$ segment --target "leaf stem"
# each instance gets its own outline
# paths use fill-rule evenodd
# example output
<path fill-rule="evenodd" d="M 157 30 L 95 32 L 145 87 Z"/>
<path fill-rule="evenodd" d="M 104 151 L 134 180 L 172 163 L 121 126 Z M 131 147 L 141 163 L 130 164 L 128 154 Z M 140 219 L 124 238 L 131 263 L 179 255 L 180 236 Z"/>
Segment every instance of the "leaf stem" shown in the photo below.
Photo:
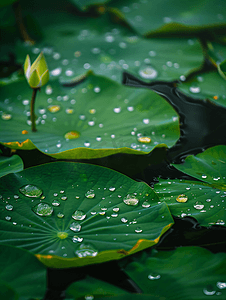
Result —
<path fill-rule="evenodd" d="M 39 88 L 33 88 L 33 90 L 31 102 L 30 112 L 31 122 L 32 132 L 36 132 L 37 131 L 36 127 L 35 118 L 35 109 L 34 111 L 35 105 L 35 100 L 38 89 Z"/>

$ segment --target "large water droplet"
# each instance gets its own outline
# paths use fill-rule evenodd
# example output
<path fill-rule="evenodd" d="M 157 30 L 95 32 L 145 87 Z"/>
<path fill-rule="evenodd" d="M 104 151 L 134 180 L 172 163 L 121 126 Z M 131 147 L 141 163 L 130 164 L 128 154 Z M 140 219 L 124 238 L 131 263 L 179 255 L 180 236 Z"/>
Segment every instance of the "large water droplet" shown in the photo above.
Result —
<path fill-rule="evenodd" d="M 112 192 L 115 191 L 116 188 L 114 187 L 110 187 L 109 190 L 110 191 Z"/>
<path fill-rule="evenodd" d="M 64 136 L 65 138 L 71 140 L 72 139 L 76 139 L 80 137 L 80 136 L 79 132 L 75 131 L 69 131 L 71 132 L 67 132 Z"/>
<path fill-rule="evenodd" d="M 151 142 L 151 138 L 149 137 L 139 137 L 138 140 L 139 142 L 144 143 L 150 143 Z"/>
<path fill-rule="evenodd" d="M 9 204 L 8 204 L 5 206 L 6 210 L 11 211 L 13 210 L 13 205 Z"/>
<path fill-rule="evenodd" d="M 43 192 L 40 188 L 34 185 L 30 184 L 23 186 L 19 189 L 20 193 L 21 193 L 26 196 L 30 198 L 37 198 L 41 196 Z"/>
<path fill-rule="evenodd" d="M 73 236 L 72 240 L 74 243 L 78 243 L 79 241 L 79 243 L 83 241 L 83 238 L 78 236 Z"/>
<path fill-rule="evenodd" d="M 155 274 L 149 274 L 148 277 L 148 279 L 152 280 L 156 280 L 161 278 L 161 275 Z"/>
<path fill-rule="evenodd" d="M 60 106 L 58 105 L 50 105 L 49 107 L 48 105 L 48 109 L 51 113 L 55 113 L 59 111 L 60 110 Z"/>
<path fill-rule="evenodd" d="M 128 221 L 129 220 L 124 217 L 122 217 L 121 220 L 122 223 L 127 223 Z"/>
<path fill-rule="evenodd" d="M 226 289 L 226 282 L 217 282 L 216 285 L 219 289 Z"/>
<path fill-rule="evenodd" d="M 61 203 L 57 200 L 53 200 L 52 205 L 55 206 L 59 206 L 60 204 Z"/>
<path fill-rule="evenodd" d="M 53 212 L 53 209 L 49 204 L 45 203 L 41 203 L 37 204 L 34 208 L 33 206 L 33 210 L 37 215 L 42 216 L 51 216 Z"/>
<path fill-rule="evenodd" d="M 183 203 L 187 202 L 188 198 L 185 194 L 180 194 L 176 199 L 177 202 Z"/>
<path fill-rule="evenodd" d="M 204 206 L 202 202 L 200 201 L 196 201 L 195 205 L 194 206 L 195 209 L 200 210 L 204 208 Z"/>
<path fill-rule="evenodd" d="M 94 257 L 98 254 L 98 251 L 90 244 L 81 244 L 77 250 L 76 249 L 75 254 L 79 257 L 85 257 L 89 256 Z"/>
<path fill-rule="evenodd" d="M 157 77 L 158 73 L 153 67 L 149 66 L 148 66 L 144 68 L 139 71 L 139 75 L 143 78 L 148 79 L 153 79 Z"/>
<path fill-rule="evenodd" d="M 141 233 L 142 231 L 141 227 L 137 227 L 135 230 L 136 233 Z"/>
<path fill-rule="evenodd" d="M 215 294 L 217 292 L 210 286 L 207 287 L 203 289 L 203 293 L 206 295 L 209 295 L 210 296 Z"/>
<path fill-rule="evenodd" d="M 147 200 L 143 202 L 142 207 L 147 208 L 151 206 L 151 205 Z"/>
<path fill-rule="evenodd" d="M 93 199 L 95 196 L 95 194 L 93 190 L 90 190 L 85 193 L 85 197 L 89 199 Z"/>
<path fill-rule="evenodd" d="M 81 210 L 77 210 L 73 213 L 72 217 L 73 219 L 78 220 L 82 220 L 86 218 L 86 214 Z"/>
<path fill-rule="evenodd" d="M 79 232 L 81 230 L 81 226 L 78 222 L 74 222 L 70 224 L 70 230 L 74 231 L 75 232 Z"/>
<path fill-rule="evenodd" d="M 9 120 L 13 117 L 12 116 L 11 114 L 3 113 L 1 116 L 2 119 L 5 120 Z"/>
<path fill-rule="evenodd" d="M 128 205 L 136 206 L 139 202 L 139 198 L 138 200 L 135 195 L 128 194 L 127 196 L 123 198 L 123 202 Z"/>

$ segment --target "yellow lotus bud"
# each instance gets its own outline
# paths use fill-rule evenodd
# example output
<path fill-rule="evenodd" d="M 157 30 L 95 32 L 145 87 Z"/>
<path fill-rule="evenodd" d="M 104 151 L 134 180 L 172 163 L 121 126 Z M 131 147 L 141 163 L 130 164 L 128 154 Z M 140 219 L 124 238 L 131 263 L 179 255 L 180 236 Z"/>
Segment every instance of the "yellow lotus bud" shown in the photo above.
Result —
<path fill-rule="evenodd" d="M 27 55 L 24 66 L 24 72 L 28 82 L 31 88 L 39 88 L 46 84 L 49 80 L 49 72 L 47 64 L 43 54 L 43 52 L 41 52 L 39 56 L 37 58 L 31 66 L 31 64 L 29 55 Z"/>

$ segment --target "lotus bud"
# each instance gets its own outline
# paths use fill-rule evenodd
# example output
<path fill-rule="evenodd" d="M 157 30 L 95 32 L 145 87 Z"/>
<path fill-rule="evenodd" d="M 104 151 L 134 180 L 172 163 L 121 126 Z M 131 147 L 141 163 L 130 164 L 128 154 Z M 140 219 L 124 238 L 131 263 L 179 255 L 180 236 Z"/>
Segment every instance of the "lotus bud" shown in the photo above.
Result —
<path fill-rule="evenodd" d="M 31 63 L 29 55 L 26 56 L 24 67 L 24 72 L 28 82 L 31 88 L 36 89 L 41 87 L 46 84 L 49 80 L 49 72 L 47 64 L 43 54 L 43 52 L 41 52 L 39 56 L 37 58 L 31 66 Z"/>

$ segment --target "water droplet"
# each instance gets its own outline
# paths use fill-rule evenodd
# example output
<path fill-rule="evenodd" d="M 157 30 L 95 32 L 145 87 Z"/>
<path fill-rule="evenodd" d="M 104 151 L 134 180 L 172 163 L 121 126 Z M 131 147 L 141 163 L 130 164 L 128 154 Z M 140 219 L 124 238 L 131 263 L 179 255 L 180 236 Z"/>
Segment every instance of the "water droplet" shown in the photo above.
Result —
<path fill-rule="evenodd" d="M 200 91 L 200 87 L 191 86 L 190 89 L 189 87 L 190 92 L 197 94 L 195 93 L 200 93 L 201 89 Z"/>
<path fill-rule="evenodd" d="M 98 48 L 92 48 L 91 51 L 93 54 L 98 54 L 102 51 Z"/>
<path fill-rule="evenodd" d="M 141 227 L 137 227 L 135 230 L 136 233 L 141 233 L 142 231 Z"/>
<path fill-rule="evenodd" d="M 122 223 L 127 223 L 128 221 L 129 220 L 124 217 L 122 217 L 121 220 Z"/>
<path fill-rule="evenodd" d="M 67 199 L 67 197 L 66 196 L 62 196 L 61 199 L 61 200 L 66 201 Z"/>
<path fill-rule="evenodd" d="M 90 126 L 94 126 L 95 124 L 95 122 L 93 121 L 89 121 L 88 124 Z"/>
<path fill-rule="evenodd" d="M 85 197 L 89 199 L 93 199 L 95 196 L 95 194 L 93 190 L 90 190 L 85 193 Z"/>
<path fill-rule="evenodd" d="M 7 216 L 6 215 L 5 220 L 10 221 L 11 220 L 11 216 Z"/>
<path fill-rule="evenodd" d="M 55 206 L 59 206 L 60 204 L 61 203 L 57 200 L 53 200 L 52 205 Z"/>
<path fill-rule="evenodd" d="M 128 194 L 127 196 L 123 198 L 123 202 L 128 205 L 136 206 L 139 202 L 139 201 L 136 197 L 135 195 Z"/>
<path fill-rule="evenodd" d="M 157 77 L 158 73 L 153 67 L 149 66 L 148 66 L 144 68 L 139 71 L 139 75 L 143 78 L 148 79 L 153 79 Z"/>
<path fill-rule="evenodd" d="M 11 114 L 3 113 L 1 116 L 2 119 L 5 120 L 9 120 L 13 117 L 12 116 Z"/>
<path fill-rule="evenodd" d="M 71 140 L 72 139 L 76 139 L 80 137 L 80 136 L 79 132 L 75 131 L 71 131 L 67 132 L 64 136 L 65 138 Z"/>
<path fill-rule="evenodd" d="M 202 175 L 203 180 L 204 179 L 207 178 L 207 175 Z"/>
<path fill-rule="evenodd" d="M 68 108 L 64 111 L 68 114 L 73 114 L 74 110 L 75 109 L 69 108 Z"/>
<path fill-rule="evenodd" d="M 95 93 L 99 93 L 101 91 L 100 87 L 95 87 L 94 90 Z"/>
<path fill-rule="evenodd" d="M 49 104 L 48 109 L 51 113 L 55 113 L 59 111 L 60 110 L 60 106 L 58 105 L 50 105 Z"/>
<path fill-rule="evenodd" d="M 226 289 L 226 282 L 217 282 L 216 285 L 219 289 Z"/>
<path fill-rule="evenodd" d="M 49 85 L 47 85 L 45 89 L 45 93 L 48 95 L 52 94 L 53 91 L 51 86 Z"/>
<path fill-rule="evenodd" d="M 177 202 L 184 203 L 188 201 L 188 197 L 184 194 L 180 194 L 182 195 L 179 195 L 176 199 Z"/>
<path fill-rule="evenodd" d="M 156 280 L 161 278 L 161 275 L 153 274 L 149 274 L 148 277 L 148 279 L 152 280 Z"/>
<path fill-rule="evenodd" d="M 145 124 L 149 124 L 150 120 L 148 119 L 143 119 L 143 123 Z"/>
<path fill-rule="evenodd" d="M 79 243 L 83 241 L 83 238 L 78 236 L 73 236 L 72 241 L 75 243 Z M 81 257 L 82 257 L 82 256 L 81 255 Z"/>
<path fill-rule="evenodd" d="M 200 210 L 204 208 L 204 206 L 202 202 L 198 201 L 197 201 L 194 206 L 195 209 Z"/>
<path fill-rule="evenodd" d="M 105 41 L 111 43 L 115 40 L 114 36 L 110 35 L 111 34 L 107 34 L 105 37 Z"/>
<path fill-rule="evenodd" d="M 56 76 L 60 75 L 62 71 L 62 68 L 57 68 L 51 71 L 51 75 Z"/>
<path fill-rule="evenodd" d="M 206 295 L 210 295 L 210 296 L 215 294 L 217 292 L 210 286 L 207 287 L 203 289 L 203 293 Z"/>
<path fill-rule="evenodd" d="M 33 206 L 33 210 L 37 215 L 42 216 L 51 216 L 53 212 L 53 209 L 49 204 L 45 203 L 41 203 L 37 204 L 34 208 Z"/>
<path fill-rule="evenodd" d="M 119 212 L 120 208 L 116 207 L 114 208 L 113 209 L 114 212 Z"/>
<path fill-rule="evenodd" d="M 64 232 L 58 232 L 57 235 L 58 238 L 62 239 L 66 239 L 68 237 L 68 233 Z"/>
<path fill-rule="evenodd" d="M 30 198 L 37 198 L 41 196 L 43 192 L 40 188 L 34 185 L 30 184 L 23 186 L 19 189 L 20 193 L 21 193 L 26 196 Z"/>
<path fill-rule="evenodd" d="M 76 249 L 75 254 L 79 257 L 85 257 L 89 256 L 94 257 L 98 254 L 98 251 L 90 244 L 81 244 L 77 250 Z"/>
<path fill-rule="evenodd" d="M 90 145 L 90 143 L 88 142 L 84 142 L 84 146 L 87 147 L 91 146 Z"/>
<path fill-rule="evenodd" d="M 119 107 L 117 107 L 112 110 L 116 113 L 120 113 L 121 112 L 121 108 Z"/>
<path fill-rule="evenodd" d="M 151 142 L 151 138 L 149 137 L 139 137 L 138 140 L 139 142 L 144 143 L 150 143 Z"/>
<path fill-rule="evenodd" d="M 69 77 L 73 75 L 74 74 L 73 70 L 69 69 L 68 68 L 65 72 L 65 75 Z"/>
<path fill-rule="evenodd" d="M 70 230 L 74 231 L 75 232 L 79 232 L 81 230 L 81 226 L 78 222 L 74 222 L 70 224 Z"/>
<path fill-rule="evenodd" d="M 91 114 L 95 114 L 96 113 L 96 109 L 90 109 L 89 112 Z"/>
<path fill-rule="evenodd" d="M 64 214 L 60 212 L 57 214 L 58 219 L 59 217 L 61 220 L 64 216 Z"/>
<path fill-rule="evenodd" d="M 148 201 L 144 201 L 142 205 L 142 207 L 147 208 L 151 206 L 149 202 Z"/>
<path fill-rule="evenodd" d="M 9 204 L 8 204 L 5 206 L 6 210 L 11 211 L 13 210 L 13 205 Z"/>
<path fill-rule="evenodd" d="M 92 66 L 88 63 L 85 63 L 83 67 L 85 68 L 83 69 L 88 69 Z"/>
<path fill-rule="evenodd" d="M 72 217 L 73 219 L 78 220 L 82 220 L 86 218 L 86 214 L 82 211 L 81 210 L 77 210 L 73 213 Z"/>
<path fill-rule="evenodd" d="M 115 218 L 116 217 L 118 217 L 118 214 L 116 213 L 112 213 L 111 216 Z"/>
<path fill-rule="evenodd" d="M 94 296 L 92 295 L 85 295 L 85 300 L 93 300 L 94 298 Z"/>
<path fill-rule="evenodd" d="M 115 191 L 116 188 L 114 187 L 110 187 L 109 190 L 110 191 L 112 192 Z"/>

